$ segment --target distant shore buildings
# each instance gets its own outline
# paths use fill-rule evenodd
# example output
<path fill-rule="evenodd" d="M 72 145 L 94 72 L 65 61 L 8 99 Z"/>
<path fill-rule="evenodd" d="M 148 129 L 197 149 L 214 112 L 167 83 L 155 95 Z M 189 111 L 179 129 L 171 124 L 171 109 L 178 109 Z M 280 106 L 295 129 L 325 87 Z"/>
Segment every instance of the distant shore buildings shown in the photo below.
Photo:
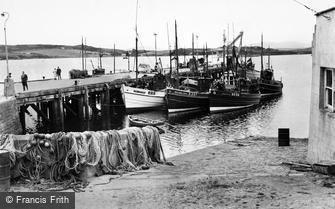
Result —
<path fill-rule="evenodd" d="M 308 156 L 308 160 L 310 163 L 314 163 L 322 161 L 335 160 L 335 7 L 323 11 L 316 14 L 316 24 L 313 37 L 312 50 L 312 87 L 311 98 L 310 121 L 309 135 Z"/>

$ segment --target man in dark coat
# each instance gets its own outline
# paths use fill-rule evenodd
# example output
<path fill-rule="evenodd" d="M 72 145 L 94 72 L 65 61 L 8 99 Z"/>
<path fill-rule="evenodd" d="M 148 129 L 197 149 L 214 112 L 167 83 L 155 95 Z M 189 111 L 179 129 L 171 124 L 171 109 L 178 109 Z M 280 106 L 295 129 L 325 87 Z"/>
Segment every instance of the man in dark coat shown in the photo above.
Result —
<path fill-rule="evenodd" d="M 61 70 L 59 66 L 58 66 L 56 70 L 57 78 L 59 80 L 61 80 Z"/>
<path fill-rule="evenodd" d="M 28 90 L 28 85 L 27 84 L 28 78 L 27 73 L 26 75 L 24 71 L 23 71 L 21 76 L 21 80 L 23 88 L 23 91 Z"/>

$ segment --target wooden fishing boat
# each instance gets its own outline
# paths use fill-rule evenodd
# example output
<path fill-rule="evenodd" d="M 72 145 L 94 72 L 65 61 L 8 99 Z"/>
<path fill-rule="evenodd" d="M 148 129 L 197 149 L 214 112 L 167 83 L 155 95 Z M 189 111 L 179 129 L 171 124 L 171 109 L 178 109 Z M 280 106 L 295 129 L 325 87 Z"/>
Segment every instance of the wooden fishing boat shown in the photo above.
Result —
<path fill-rule="evenodd" d="M 264 94 L 280 94 L 282 93 L 283 83 L 280 81 L 274 79 L 273 71 L 274 70 L 269 68 L 261 71 L 261 76 L 259 84 L 261 93 Z"/>
<path fill-rule="evenodd" d="M 261 71 L 259 83 L 259 88 L 262 95 L 262 100 L 266 100 L 274 98 L 280 96 L 282 93 L 283 84 L 282 81 L 276 80 L 275 81 L 274 75 L 274 71 L 271 65 L 270 60 L 270 54 L 268 54 L 268 64 L 267 68 L 263 69 L 263 36 L 262 34 L 261 42 L 261 46 L 262 50 L 261 53 Z"/>
<path fill-rule="evenodd" d="M 250 59 L 241 65 L 239 59 L 240 51 L 242 46 L 242 42 L 240 40 L 240 45 L 237 49 L 234 44 L 238 39 L 242 40 L 243 32 L 241 32 L 227 47 L 232 47 L 232 54 L 223 55 L 226 59 L 226 65 L 225 70 L 221 77 L 213 82 L 208 96 L 209 100 L 209 108 L 211 113 L 220 112 L 225 112 L 238 110 L 250 107 L 256 105 L 260 103 L 261 95 L 258 89 L 257 77 L 256 72 L 253 71 L 254 66 Z M 248 74 L 250 71 L 252 75 Z"/>
<path fill-rule="evenodd" d="M 145 126 L 157 126 L 164 125 L 165 122 L 160 120 L 151 120 L 146 118 L 130 115 L 128 115 L 129 124 L 132 126 L 144 127 Z"/>
<path fill-rule="evenodd" d="M 123 84 L 121 87 L 121 91 L 123 99 L 124 104 L 127 112 L 144 110 L 149 109 L 159 109 L 164 107 L 165 105 L 165 92 L 164 90 L 160 91 L 155 91 L 146 89 L 138 88 L 127 86 Z"/>
<path fill-rule="evenodd" d="M 231 92 L 224 92 L 214 91 L 216 92 L 212 92 L 208 95 L 209 99 L 210 111 L 211 113 L 222 112 L 226 112 L 247 108 L 260 103 L 261 96 L 262 95 L 258 93 L 238 92 L 239 91 Z"/>
<path fill-rule="evenodd" d="M 166 100 L 167 108 L 169 113 L 180 112 L 190 111 L 201 110 L 208 110 L 209 105 L 208 100 L 208 94 L 196 92 L 188 90 L 184 90 L 171 88 L 167 88 L 166 91 Z"/>

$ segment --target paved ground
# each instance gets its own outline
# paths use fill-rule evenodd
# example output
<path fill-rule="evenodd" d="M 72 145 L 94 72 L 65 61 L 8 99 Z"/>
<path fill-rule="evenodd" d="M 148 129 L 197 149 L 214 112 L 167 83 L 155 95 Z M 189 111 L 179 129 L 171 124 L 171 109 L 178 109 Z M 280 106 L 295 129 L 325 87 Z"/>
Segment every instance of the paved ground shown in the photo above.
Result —
<path fill-rule="evenodd" d="M 25 92 L 37 91 L 41 90 L 54 89 L 70 87 L 74 85 L 74 80 L 75 80 L 79 81 L 78 85 L 85 85 L 97 83 L 109 82 L 116 79 L 134 77 L 133 73 L 116 73 L 118 74 L 105 75 L 97 77 L 93 77 L 84 79 L 71 79 L 53 80 L 47 79 L 49 80 L 44 80 L 34 81 L 28 82 L 28 86 L 29 90 Z M 22 83 L 15 83 L 15 92 L 18 93 L 23 93 Z"/>

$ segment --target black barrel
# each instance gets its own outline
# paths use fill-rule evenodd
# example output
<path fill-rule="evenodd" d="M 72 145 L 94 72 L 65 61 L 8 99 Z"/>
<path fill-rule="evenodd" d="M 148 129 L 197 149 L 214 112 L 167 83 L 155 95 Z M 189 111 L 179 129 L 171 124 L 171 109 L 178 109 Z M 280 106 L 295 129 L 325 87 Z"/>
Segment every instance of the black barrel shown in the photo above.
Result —
<path fill-rule="evenodd" d="M 0 192 L 8 191 L 10 188 L 10 165 L 9 152 L 6 150 L 0 150 Z"/>
<path fill-rule="evenodd" d="M 289 128 L 279 128 L 278 131 L 278 145 L 281 146 L 290 146 L 290 137 Z"/>

